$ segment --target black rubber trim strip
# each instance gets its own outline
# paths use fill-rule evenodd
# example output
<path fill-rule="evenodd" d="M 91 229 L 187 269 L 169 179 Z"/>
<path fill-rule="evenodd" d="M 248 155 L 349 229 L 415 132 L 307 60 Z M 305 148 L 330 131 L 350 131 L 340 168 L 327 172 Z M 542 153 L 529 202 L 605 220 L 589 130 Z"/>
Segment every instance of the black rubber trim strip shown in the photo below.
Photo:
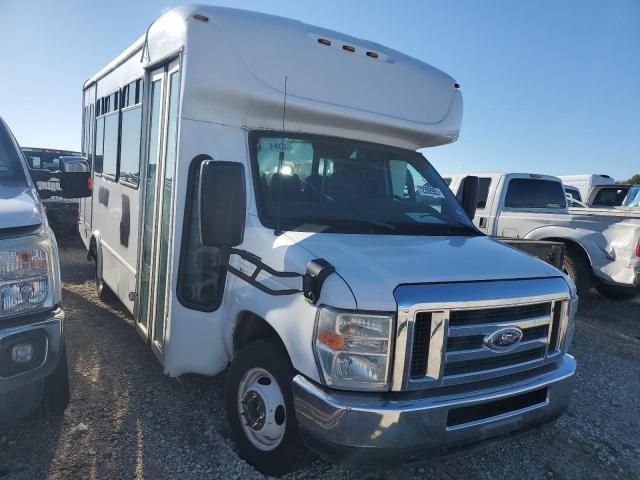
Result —
<path fill-rule="evenodd" d="M 267 294 L 278 296 L 291 295 L 304 292 L 302 290 L 296 289 L 287 289 L 277 290 L 269 288 L 258 281 L 257 277 L 263 270 L 276 277 L 283 278 L 290 278 L 305 277 L 297 272 L 284 272 L 278 271 L 263 263 L 259 257 L 247 251 L 232 248 L 228 250 L 230 255 L 237 255 L 257 267 L 250 276 L 239 270 L 229 264 L 226 265 L 226 270 L 231 273 Z"/>

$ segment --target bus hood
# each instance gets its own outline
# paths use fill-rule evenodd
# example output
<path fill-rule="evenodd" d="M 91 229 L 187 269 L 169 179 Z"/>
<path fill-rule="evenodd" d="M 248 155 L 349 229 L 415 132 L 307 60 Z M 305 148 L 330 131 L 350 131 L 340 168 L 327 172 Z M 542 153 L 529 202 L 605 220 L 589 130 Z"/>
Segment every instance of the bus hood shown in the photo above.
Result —
<path fill-rule="evenodd" d="M 44 216 L 39 199 L 34 190 L 24 183 L 15 182 L 8 182 L 6 183 L 0 183 L 0 229 L 16 228 L 39 225 L 43 223 Z"/>
<path fill-rule="evenodd" d="M 393 294 L 396 287 L 401 284 L 483 281 L 550 277 L 563 276 L 560 271 L 548 264 L 488 237 L 437 237 L 378 235 L 321 234 L 304 232 L 286 232 L 287 237 L 296 244 L 304 248 L 317 258 L 323 258 L 333 265 L 338 273 L 346 282 L 354 294 L 359 309 L 370 310 L 395 310 L 396 304 Z"/>

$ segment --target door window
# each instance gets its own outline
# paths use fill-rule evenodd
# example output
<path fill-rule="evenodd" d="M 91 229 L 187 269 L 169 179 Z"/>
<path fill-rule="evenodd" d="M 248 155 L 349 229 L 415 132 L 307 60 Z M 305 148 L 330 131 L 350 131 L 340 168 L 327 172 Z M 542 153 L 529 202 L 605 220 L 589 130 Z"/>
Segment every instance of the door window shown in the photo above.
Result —
<path fill-rule="evenodd" d="M 157 294 L 154 333 L 154 340 L 161 344 L 164 338 L 164 333 L 168 268 L 171 227 L 171 211 L 173 187 L 173 181 L 176 152 L 177 123 L 179 75 L 177 71 L 170 75 L 169 80 L 168 118 L 165 163 L 163 170 L 164 174 L 162 182 L 160 186 L 162 189 L 159 224 L 159 245 L 157 275 L 157 285 L 156 290 Z"/>
<path fill-rule="evenodd" d="M 477 209 L 485 209 L 488 198 L 489 191 L 491 184 L 491 178 L 487 177 L 480 177 L 478 181 L 478 194 Z"/>
<path fill-rule="evenodd" d="M 215 311 L 221 303 L 225 276 L 224 264 L 222 254 L 219 248 L 202 245 L 200 232 L 199 189 L 200 168 L 203 161 L 211 159 L 209 157 L 203 156 L 194 160 L 190 168 L 187 191 L 188 195 L 184 218 L 184 228 L 178 286 L 178 293 L 180 301 L 189 308 L 206 311 Z"/>
<path fill-rule="evenodd" d="M 151 90 L 151 103 L 150 114 L 148 159 L 146 169 L 146 181 L 144 211 L 143 239 L 142 244 L 142 260 L 139 309 L 138 316 L 139 323 L 146 329 L 148 325 L 149 297 L 151 286 L 151 268 L 156 187 L 157 181 L 156 177 L 158 161 L 160 117 L 162 93 L 162 85 L 161 80 L 157 80 L 152 83 Z"/>

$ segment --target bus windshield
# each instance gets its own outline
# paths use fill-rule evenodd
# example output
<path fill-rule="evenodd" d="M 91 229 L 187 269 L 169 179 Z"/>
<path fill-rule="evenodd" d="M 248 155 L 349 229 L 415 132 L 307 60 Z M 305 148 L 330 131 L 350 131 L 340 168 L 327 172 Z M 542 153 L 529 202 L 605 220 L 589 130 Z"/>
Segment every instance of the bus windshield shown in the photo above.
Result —
<path fill-rule="evenodd" d="M 0 182 L 17 181 L 24 181 L 25 179 L 24 170 L 21 164 L 18 154 L 9 133 L 0 121 Z"/>
<path fill-rule="evenodd" d="M 468 218 L 462 207 L 437 172 L 425 158 L 416 152 L 380 145 L 328 137 L 297 134 L 255 133 L 251 136 L 252 158 L 260 218 L 265 226 L 278 230 L 319 231 L 338 233 L 366 233 L 424 235 L 481 235 Z"/>

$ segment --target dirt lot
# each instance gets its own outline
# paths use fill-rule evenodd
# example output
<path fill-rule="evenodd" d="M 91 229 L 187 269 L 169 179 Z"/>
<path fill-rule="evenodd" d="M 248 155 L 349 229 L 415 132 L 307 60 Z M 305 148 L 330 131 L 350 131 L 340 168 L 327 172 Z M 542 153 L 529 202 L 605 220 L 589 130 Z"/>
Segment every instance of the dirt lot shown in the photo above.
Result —
<path fill-rule="evenodd" d="M 213 378 L 192 375 L 173 380 L 163 376 L 158 362 L 136 333 L 130 316 L 115 303 L 107 305 L 96 299 L 92 279 L 94 265 L 87 262 L 79 238 L 61 238 L 64 306 L 67 314 L 66 332 L 70 366 L 72 398 L 64 417 L 57 420 L 29 419 L 0 434 L 0 479 L 75 478 L 79 479 L 110 478 L 162 479 L 167 478 L 264 478 L 237 456 L 228 435 L 223 406 L 224 375 Z M 559 421 L 528 437 L 478 452 L 431 463 L 412 465 L 385 471 L 345 468 L 317 460 L 290 478 L 402 479 L 407 478 L 496 478 L 525 479 L 546 478 L 640 478 L 640 301 L 610 302 L 594 296 L 585 303 L 580 312 L 572 351 L 579 363 L 576 386 L 570 409 Z M 83 431 L 77 428 L 82 422 L 88 428 Z"/>

